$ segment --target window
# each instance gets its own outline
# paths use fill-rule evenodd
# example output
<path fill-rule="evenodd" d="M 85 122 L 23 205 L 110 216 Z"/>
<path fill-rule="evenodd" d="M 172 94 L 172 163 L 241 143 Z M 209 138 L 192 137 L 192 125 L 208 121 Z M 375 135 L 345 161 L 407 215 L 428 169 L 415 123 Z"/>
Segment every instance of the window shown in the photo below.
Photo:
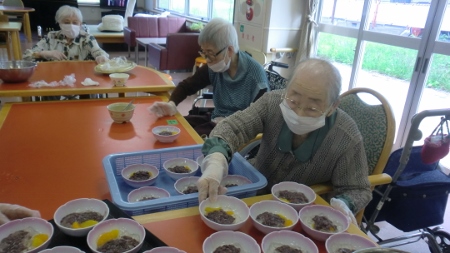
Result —
<path fill-rule="evenodd" d="M 100 4 L 100 0 L 77 0 L 78 4 L 81 5 L 98 5 Z"/>
<path fill-rule="evenodd" d="M 234 0 L 157 0 L 156 4 L 156 8 L 174 13 L 185 16 L 203 20 L 209 20 L 215 17 L 220 17 L 225 19 L 233 23 Z"/>
<path fill-rule="evenodd" d="M 212 17 L 220 17 L 225 19 L 231 22 L 233 22 L 234 5 L 234 1 L 232 0 L 214 0 L 213 3 L 212 13 Z"/>
<path fill-rule="evenodd" d="M 189 6 L 189 13 L 188 11 L 189 16 L 200 17 L 200 18 L 204 17 L 208 17 L 208 0 L 197 0 L 195 1 L 190 1 Z"/>

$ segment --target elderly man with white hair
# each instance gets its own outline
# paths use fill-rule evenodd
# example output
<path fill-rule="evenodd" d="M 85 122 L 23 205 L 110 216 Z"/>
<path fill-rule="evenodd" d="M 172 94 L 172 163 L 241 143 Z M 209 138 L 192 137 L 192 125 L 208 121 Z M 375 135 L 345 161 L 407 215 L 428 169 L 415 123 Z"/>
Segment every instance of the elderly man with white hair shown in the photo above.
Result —
<path fill-rule="evenodd" d="M 239 50 L 237 33 L 233 25 L 229 22 L 220 18 L 214 18 L 204 27 L 199 36 L 198 42 L 201 48 L 200 55 L 206 59 L 207 64 L 199 68 L 194 75 L 180 82 L 172 93 L 169 102 L 159 102 L 152 105 L 149 109 L 159 117 L 174 115 L 177 111 L 176 105 L 183 101 L 187 96 L 191 95 L 212 84 L 214 95 L 213 99 L 215 108 L 211 115 L 190 115 L 185 118 L 201 136 L 203 134 L 208 135 L 217 122 L 239 110 L 245 109 L 265 92 L 269 89 L 268 81 L 263 67 L 248 54 Z"/>
<path fill-rule="evenodd" d="M 368 167 L 361 133 L 353 119 L 338 107 L 341 84 L 341 76 L 337 69 L 329 62 L 319 59 L 308 59 L 300 63 L 294 71 L 287 88 L 267 93 L 245 110 L 238 112 L 223 120 L 214 128 L 202 149 L 205 158 L 201 167 L 203 173 L 197 184 L 198 185 L 200 202 L 209 196 L 214 200 L 218 194 L 223 194 L 227 190 L 219 185 L 223 177 L 227 175 L 228 163 L 238 148 L 252 140 L 259 133 L 263 134 L 260 148 L 255 158 L 249 161 L 268 179 L 268 186 L 258 193 L 269 193 L 272 186 L 282 181 L 293 181 L 308 185 L 331 181 L 334 191 L 330 200 L 332 206 L 344 213 L 356 223 L 353 214 L 363 209 L 372 198 L 368 176 Z"/>
<path fill-rule="evenodd" d="M 56 13 L 55 18 L 61 29 L 62 30 L 49 32 L 47 36 L 39 41 L 32 49 L 27 49 L 22 57 L 25 60 L 43 59 L 55 61 L 70 60 L 94 60 L 98 63 L 102 63 L 109 60 L 109 55 L 103 50 L 99 46 L 95 38 L 84 31 L 81 27 L 83 19 L 81 11 L 77 8 L 66 5 L 60 7 Z"/>

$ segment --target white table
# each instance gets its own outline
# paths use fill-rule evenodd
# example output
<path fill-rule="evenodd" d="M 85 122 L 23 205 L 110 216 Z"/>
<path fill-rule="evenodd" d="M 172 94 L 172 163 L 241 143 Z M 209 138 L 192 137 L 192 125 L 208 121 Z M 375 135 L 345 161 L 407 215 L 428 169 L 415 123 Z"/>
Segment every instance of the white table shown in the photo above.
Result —
<path fill-rule="evenodd" d="M 98 30 L 98 25 L 86 25 L 91 35 L 94 36 L 98 43 L 124 43 L 124 35 L 123 31 L 119 32 L 103 32 Z"/>
<path fill-rule="evenodd" d="M 137 44 L 135 48 L 135 61 L 138 65 L 139 64 L 139 60 L 138 53 L 139 45 L 141 45 L 144 47 L 145 53 L 145 64 L 146 68 L 148 66 L 147 53 L 147 48 L 150 43 L 161 44 L 166 44 L 166 37 L 162 37 L 160 38 L 136 38 L 136 42 Z"/>

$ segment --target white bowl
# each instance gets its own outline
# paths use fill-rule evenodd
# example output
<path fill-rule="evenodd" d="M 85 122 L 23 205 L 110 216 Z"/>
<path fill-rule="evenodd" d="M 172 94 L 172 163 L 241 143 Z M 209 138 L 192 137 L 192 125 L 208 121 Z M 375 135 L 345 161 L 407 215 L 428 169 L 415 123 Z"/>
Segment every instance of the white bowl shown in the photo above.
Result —
<path fill-rule="evenodd" d="M 67 246 L 58 246 L 53 248 L 44 250 L 39 252 L 40 253 L 84 253 L 86 252 L 82 251 L 75 247 Z"/>
<path fill-rule="evenodd" d="M 208 227 L 217 231 L 228 230 L 237 230 L 241 228 L 245 223 L 248 220 L 250 211 L 246 203 L 239 199 L 235 197 L 223 195 L 218 195 L 216 201 L 212 202 L 209 198 L 201 202 L 199 206 L 199 210 L 203 221 Z M 217 209 L 221 209 L 226 212 L 230 211 L 233 213 L 232 215 L 235 219 L 232 224 L 221 224 L 211 220 L 206 217 L 208 213 L 208 208 Z"/>
<path fill-rule="evenodd" d="M 226 245 L 232 245 L 236 247 L 241 249 L 241 252 L 256 253 L 260 253 L 261 249 L 255 239 L 248 235 L 242 232 L 236 231 L 220 231 L 214 233 L 205 239 L 203 243 L 203 253 L 213 253 L 218 247 Z"/>
<path fill-rule="evenodd" d="M 274 199 L 287 204 L 293 207 L 298 211 L 305 206 L 310 205 L 314 202 L 316 198 L 316 194 L 315 193 L 310 187 L 296 182 L 289 181 L 285 181 L 274 185 L 271 189 L 271 191 L 273 199 Z M 308 200 L 308 202 L 302 203 L 292 203 L 285 199 L 279 198 L 279 192 L 281 191 L 298 192 L 303 193 Z"/>
<path fill-rule="evenodd" d="M 166 143 L 170 143 L 175 141 L 179 136 L 181 131 L 178 127 L 167 125 L 163 126 L 159 126 L 152 128 L 152 132 L 156 139 L 161 142 Z M 163 132 L 168 132 L 173 133 L 170 135 L 165 135 L 161 133 Z"/>
<path fill-rule="evenodd" d="M 102 222 L 96 226 L 88 233 L 87 240 L 88 245 L 92 252 L 96 253 L 100 253 L 97 249 L 97 244 L 98 240 L 103 234 L 108 233 L 114 230 L 119 230 L 119 237 L 126 235 L 130 236 L 138 241 L 138 245 L 131 249 L 121 253 L 134 253 L 140 250 L 143 244 L 145 236 L 145 228 L 137 222 L 131 219 L 123 218 L 117 219 L 110 219 Z"/>
<path fill-rule="evenodd" d="M 197 163 L 194 161 L 190 159 L 186 158 L 175 158 L 167 160 L 163 163 L 163 167 L 168 176 L 175 180 L 177 180 L 183 177 L 192 176 L 196 174 L 199 167 Z M 189 168 L 191 172 L 183 173 L 178 173 L 170 171 L 169 168 L 171 168 L 175 166 L 184 166 Z"/>
<path fill-rule="evenodd" d="M 221 185 L 228 188 L 229 187 L 234 187 L 234 185 L 239 186 L 247 184 L 252 184 L 252 181 L 245 177 L 240 175 L 228 175 L 222 179 Z"/>
<path fill-rule="evenodd" d="M 185 251 L 181 250 L 178 249 L 173 247 L 164 246 L 162 247 L 157 247 L 150 250 L 145 251 L 142 253 L 186 253 Z"/>
<path fill-rule="evenodd" d="M 125 110 L 124 109 L 128 106 L 129 102 L 116 102 L 118 103 L 113 103 L 108 105 L 107 108 L 111 117 L 112 118 L 114 122 L 119 123 L 129 122 L 131 119 L 134 113 L 135 106 L 134 104 L 130 105 L 129 109 Z"/>
<path fill-rule="evenodd" d="M 73 236 L 79 237 L 87 235 L 88 233 L 95 225 L 84 228 L 77 228 L 79 229 L 65 227 L 61 224 L 61 220 L 66 216 L 73 213 L 78 213 L 90 211 L 96 212 L 103 216 L 103 219 L 99 223 L 107 219 L 109 213 L 109 209 L 107 205 L 102 201 L 97 199 L 81 198 L 79 199 L 72 200 L 64 204 L 57 209 L 54 214 L 54 222 L 62 232 L 68 235 Z"/>
<path fill-rule="evenodd" d="M 184 177 L 179 179 L 174 183 L 174 187 L 178 193 L 183 194 L 188 194 L 183 192 L 186 190 L 190 186 L 197 186 L 197 182 L 200 177 L 196 176 L 187 176 L 189 177 Z"/>
<path fill-rule="evenodd" d="M 47 235 L 47 239 L 38 246 L 27 250 L 22 253 L 33 253 L 38 252 L 47 248 L 50 242 L 54 232 L 53 226 L 47 221 L 41 218 L 32 217 L 28 217 L 28 218 L 13 220 L 4 224 L 0 226 L 0 241 L 1 241 L 10 235 L 21 230 L 24 230 L 30 233 L 33 237 L 40 234 L 44 234 Z"/>
<path fill-rule="evenodd" d="M 121 172 L 121 175 L 125 183 L 126 183 L 132 187 L 137 188 L 151 185 L 155 183 L 159 174 L 159 171 L 157 167 L 147 164 L 134 164 L 124 168 Z M 150 172 L 150 178 L 145 180 L 133 180 L 129 178 L 135 173 L 141 171 Z"/>
<path fill-rule="evenodd" d="M 126 83 L 129 77 L 129 74 L 123 73 L 113 73 L 109 75 L 115 87 L 116 86 L 124 86 Z"/>
<path fill-rule="evenodd" d="M 139 188 L 132 191 L 128 194 L 127 198 L 128 202 L 151 201 L 152 200 L 142 200 L 143 198 L 147 198 L 152 197 L 157 199 L 162 198 L 170 197 L 170 193 L 164 189 L 158 187 L 152 186 L 146 186 Z"/>
<path fill-rule="evenodd" d="M 319 252 L 318 248 L 312 240 L 295 231 L 284 230 L 282 231 L 275 231 L 268 234 L 264 237 L 262 241 L 261 246 L 263 253 L 268 253 L 277 252 L 275 248 L 286 245 L 295 249 L 299 249 L 303 252 L 313 253 L 317 253 Z"/>
<path fill-rule="evenodd" d="M 299 217 L 303 231 L 305 231 L 310 237 L 319 241 L 326 241 L 326 239 L 332 235 L 344 232 L 348 229 L 350 223 L 346 216 L 339 211 L 331 207 L 322 205 L 311 205 L 303 208 L 299 211 Z M 313 218 L 317 215 L 324 216 L 328 218 L 336 227 L 336 232 L 327 232 L 321 231 L 314 229 L 314 223 Z"/>
<path fill-rule="evenodd" d="M 250 216 L 252 220 L 253 224 L 257 229 L 263 233 L 267 234 L 274 231 L 285 230 L 292 230 L 295 225 L 297 224 L 298 220 L 298 212 L 292 207 L 284 203 L 278 201 L 270 200 L 264 200 L 253 204 L 250 208 Z M 257 216 L 265 212 L 268 212 L 274 214 L 280 215 L 290 222 L 282 227 L 277 227 L 265 225 L 257 221 Z"/>
<path fill-rule="evenodd" d="M 368 239 L 358 235 L 354 235 L 347 233 L 339 233 L 341 234 L 336 234 L 331 236 L 326 240 L 325 247 L 327 251 L 327 253 L 336 253 L 339 249 L 343 248 L 350 249 L 354 251 L 369 248 L 377 247 L 378 245 L 372 241 Z"/>

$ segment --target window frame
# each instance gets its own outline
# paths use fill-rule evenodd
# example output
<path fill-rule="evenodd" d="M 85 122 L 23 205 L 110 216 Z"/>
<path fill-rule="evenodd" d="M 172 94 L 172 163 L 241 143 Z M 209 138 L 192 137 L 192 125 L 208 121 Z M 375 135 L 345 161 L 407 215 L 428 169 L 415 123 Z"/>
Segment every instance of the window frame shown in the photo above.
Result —
<path fill-rule="evenodd" d="M 167 11 L 171 13 L 176 15 L 183 16 L 190 19 L 195 20 L 207 22 L 212 19 L 214 2 L 215 0 L 208 0 L 207 15 L 208 16 L 200 16 L 189 13 L 191 1 L 195 1 L 196 0 L 185 0 L 185 7 L 184 12 L 181 13 L 172 9 L 170 9 L 171 4 L 170 3 L 173 0 L 166 0 L 164 1 L 169 1 L 169 6 L 168 10 L 167 8 L 160 8 L 159 5 L 159 0 L 155 0 L 154 3 L 154 9 L 161 12 Z M 234 4 L 233 4 L 231 20 L 229 20 L 232 24 L 234 17 Z"/>
<path fill-rule="evenodd" d="M 81 6 L 100 6 L 100 0 L 77 0 L 78 5 Z"/>

